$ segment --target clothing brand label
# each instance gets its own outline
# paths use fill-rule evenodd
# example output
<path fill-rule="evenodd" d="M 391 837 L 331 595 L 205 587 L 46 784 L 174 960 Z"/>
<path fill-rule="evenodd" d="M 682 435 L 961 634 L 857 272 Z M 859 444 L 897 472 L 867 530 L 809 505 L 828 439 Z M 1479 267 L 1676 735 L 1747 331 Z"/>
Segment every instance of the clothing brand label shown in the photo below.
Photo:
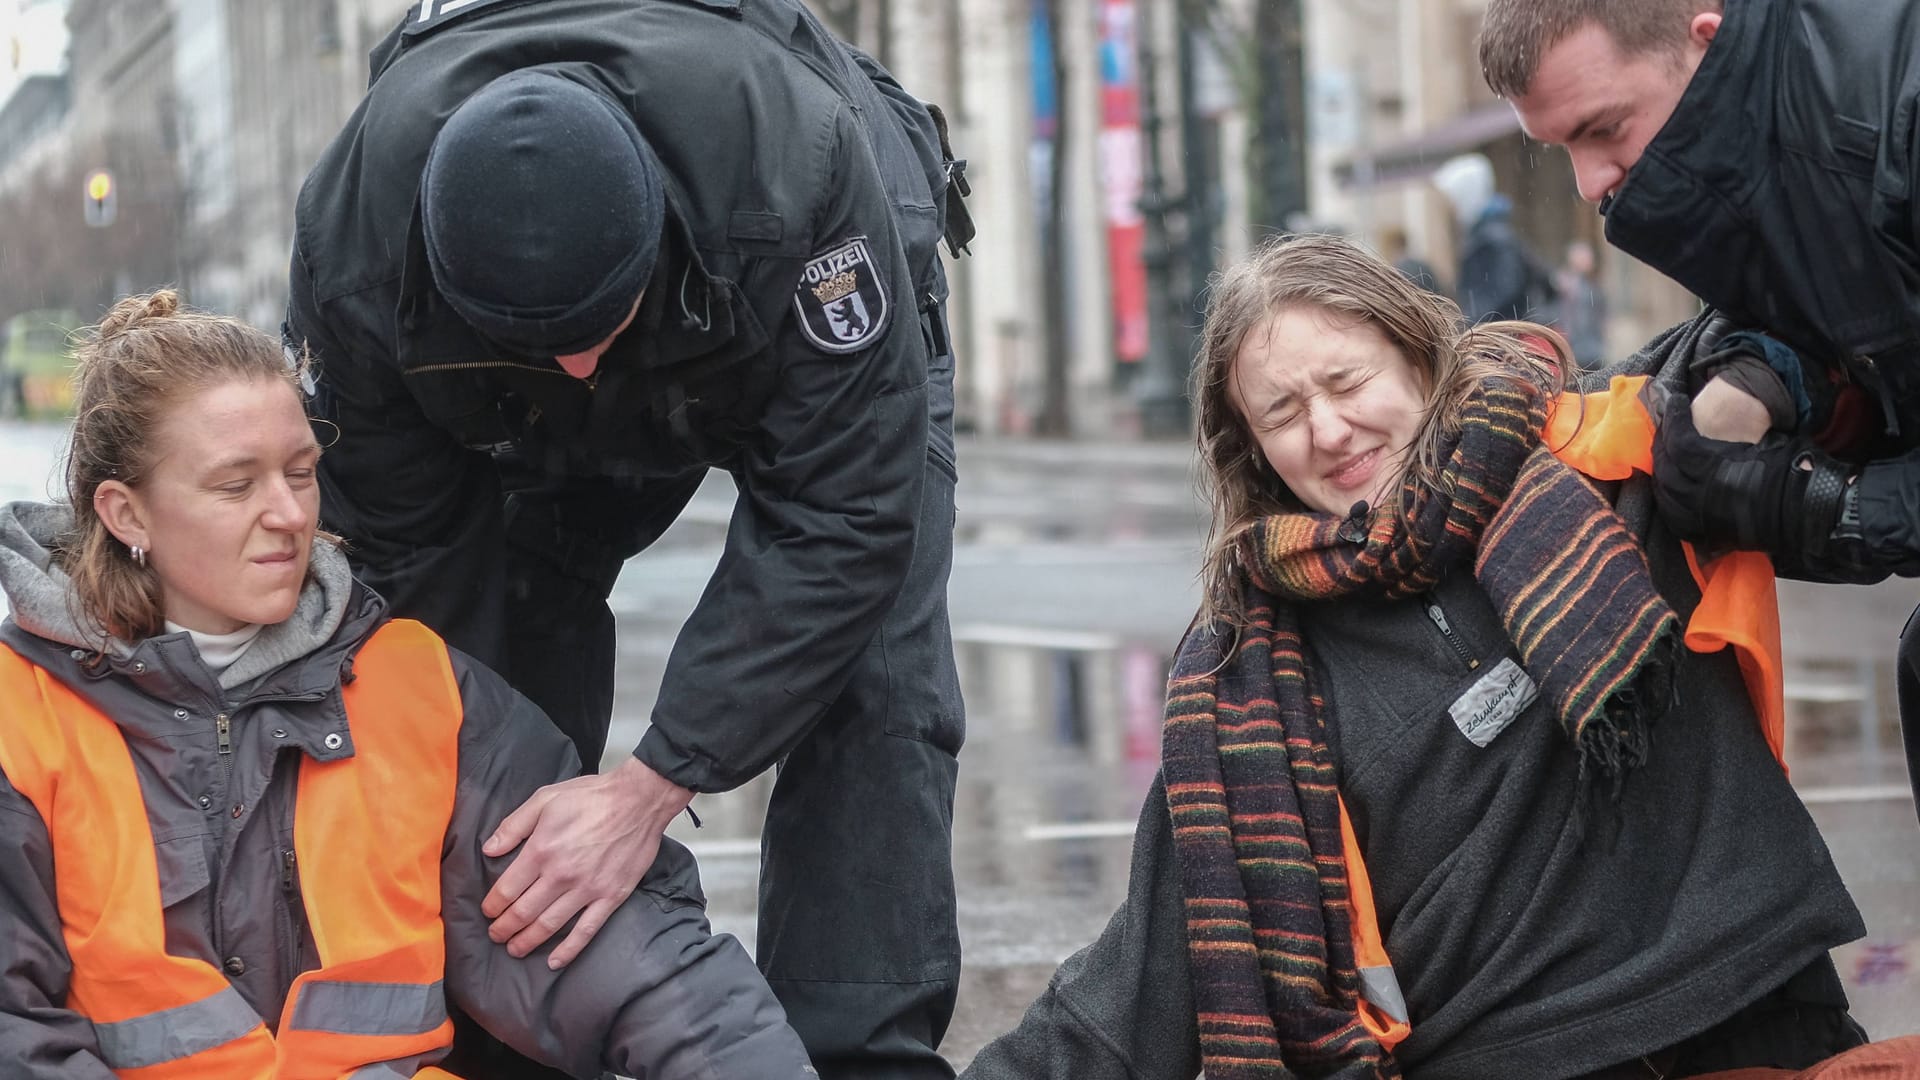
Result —
<path fill-rule="evenodd" d="M 865 237 L 856 237 L 807 261 L 797 287 L 794 301 L 803 332 L 818 348 L 835 353 L 855 352 L 879 339 L 887 327 L 888 298 L 872 263 Z"/>
<path fill-rule="evenodd" d="M 1475 746 L 1486 747 L 1538 698 L 1538 688 L 1526 671 L 1513 658 L 1508 657 L 1488 671 L 1451 706 L 1450 713 L 1457 727 Z"/>

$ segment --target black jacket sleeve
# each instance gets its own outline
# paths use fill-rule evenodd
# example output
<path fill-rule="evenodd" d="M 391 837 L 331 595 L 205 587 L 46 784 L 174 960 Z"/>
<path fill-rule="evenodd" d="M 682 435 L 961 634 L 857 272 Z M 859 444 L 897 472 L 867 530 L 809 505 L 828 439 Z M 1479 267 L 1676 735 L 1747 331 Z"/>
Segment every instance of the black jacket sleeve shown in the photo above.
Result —
<path fill-rule="evenodd" d="M 855 117 L 843 111 L 837 122 L 836 175 L 828 180 L 833 195 L 812 247 L 821 254 L 855 237 L 865 237 L 873 271 L 886 298 L 888 326 L 873 344 L 855 353 L 830 353 L 809 339 L 792 307 L 774 342 L 780 382 L 737 475 L 740 494 L 720 565 L 672 649 L 649 730 L 635 752 L 642 761 L 680 785 L 699 791 L 730 790 L 785 756 L 838 696 L 901 585 L 912 554 L 928 435 L 927 338 L 922 332 L 914 288 L 880 176 Z"/>
<path fill-rule="evenodd" d="M 582 955 L 560 972 L 549 971 L 546 960 L 571 927 L 525 958 L 515 959 L 488 938 L 481 902 L 512 858 L 488 859 L 479 849 L 500 821 L 540 787 L 579 775 L 572 744 L 532 704 L 497 676 L 456 653 L 453 658 L 466 713 L 460 739 L 459 782 L 441 868 L 447 953 L 446 986 L 451 1000 L 495 1036 L 528 1056 L 585 1077 L 606 1071 L 661 1080 L 725 1077 L 797 1078 L 810 1074 L 804 1049 L 753 961 L 735 938 L 710 933 L 694 859 L 682 845 L 665 839 L 655 864 Z"/>
<path fill-rule="evenodd" d="M 50 836 L 35 807 L 0 775 L 0 1060 L 7 1063 L 6 1076 L 20 1080 L 111 1080 L 113 1074 L 98 1056 L 98 1045 L 89 1021 L 65 1007 L 72 966 L 64 942 L 56 900 Z"/>
<path fill-rule="evenodd" d="M 320 464 L 324 526 L 346 538 L 356 576 L 388 601 L 395 616 L 422 620 L 458 648 L 495 667 L 503 661 L 505 574 L 499 484 L 490 456 L 466 448 L 426 417 L 404 382 L 383 327 L 394 319 L 381 288 L 322 300 L 316 296 L 304 255 L 296 245 L 290 272 L 289 302 L 282 334 L 290 349 L 306 348 L 315 367 L 309 407 L 325 449 Z"/>
<path fill-rule="evenodd" d="M 1908 577 L 1920 576 L 1920 450 L 1902 456 L 1870 462 L 1863 468 L 1856 482 L 1859 490 L 1860 539 L 1834 539 L 1821 557 L 1815 558 L 1803 553 L 1773 556 L 1776 572 L 1785 577 L 1827 583 L 1873 584 L 1893 575 Z"/>
<path fill-rule="evenodd" d="M 1158 778 L 1146 798 L 1136 832 L 1127 898 L 1098 940 L 1065 961 L 1016 1029 L 986 1046 L 961 1076 L 964 1080 L 1192 1080 L 1200 1071 L 1199 1041 L 1188 966 L 1183 898 L 1164 785 Z"/>
<path fill-rule="evenodd" d="M 1879 580 L 1890 573 L 1905 576 L 1920 576 L 1920 450 L 1895 458 L 1870 463 L 1864 467 L 1858 481 L 1863 552 L 1861 559 L 1879 568 L 1879 575 L 1868 580 Z"/>

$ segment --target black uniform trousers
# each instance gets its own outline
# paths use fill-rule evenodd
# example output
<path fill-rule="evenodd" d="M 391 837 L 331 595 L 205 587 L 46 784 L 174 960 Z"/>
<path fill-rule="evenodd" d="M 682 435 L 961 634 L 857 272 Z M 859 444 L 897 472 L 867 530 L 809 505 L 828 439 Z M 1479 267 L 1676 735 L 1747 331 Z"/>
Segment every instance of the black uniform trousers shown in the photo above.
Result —
<path fill-rule="evenodd" d="M 757 936 L 759 963 L 824 1079 L 952 1077 L 953 1071 L 936 1052 L 954 1008 L 960 963 L 951 854 L 952 804 L 964 719 L 946 606 L 954 523 L 953 362 L 942 309 L 936 306 L 921 317 L 929 346 L 929 444 L 914 554 L 901 591 L 844 689 L 816 726 L 779 766 L 763 836 Z M 502 460 L 508 538 L 505 677 L 572 737 L 587 768 L 595 768 L 605 751 L 614 689 L 615 629 L 607 598 L 623 560 L 657 540 L 683 509 L 704 477 L 705 469 L 665 480 L 544 482 L 516 475 L 511 463 Z M 555 1076 L 498 1049 L 477 1056 L 464 1045 L 458 1060 L 474 1079 Z"/>

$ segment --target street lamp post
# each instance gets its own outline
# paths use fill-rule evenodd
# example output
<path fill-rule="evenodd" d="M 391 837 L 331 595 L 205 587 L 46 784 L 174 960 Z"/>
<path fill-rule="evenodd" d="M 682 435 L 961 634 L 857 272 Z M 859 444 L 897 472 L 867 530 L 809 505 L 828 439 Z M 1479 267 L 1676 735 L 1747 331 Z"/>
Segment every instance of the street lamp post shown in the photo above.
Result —
<path fill-rule="evenodd" d="M 112 225 L 117 218 L 117 188 L 112 174 L 107 169 L 94 169 L 85 178 L 83 211 L 85 223 L 90 227 L 102 228 Z"/>
<path fill-rule="evenodd" d="M 1149 351 L 1135 387 L 1144 436 L 1162 438 L 1186 435 L 1190 426 L 1186 381 L 1189 366 L 1181 327 L 1186 320 L 1185 307 L 1174 282 L 1176 253 L 1168 219 L 1184 201 L 1168 194 L 1161 164 L 1161 115 L 1156 41 L 1157 29 L 1150 0 L 1142 0 L 1138 39 L 1144 163 L 1141 208 L 1144 220 L 1143 252 L 1149 299 Z"/>

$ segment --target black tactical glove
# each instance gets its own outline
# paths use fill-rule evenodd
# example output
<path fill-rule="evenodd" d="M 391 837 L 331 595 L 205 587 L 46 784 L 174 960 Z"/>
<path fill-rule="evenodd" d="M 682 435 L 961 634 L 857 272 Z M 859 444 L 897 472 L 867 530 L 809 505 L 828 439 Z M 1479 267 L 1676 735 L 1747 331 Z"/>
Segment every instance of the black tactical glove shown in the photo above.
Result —
<path fill-rule="evenodd" d="M 1855 470 L 1821 451 L 1808 440 L 1772 435 L 1758 445 L 1714 440 L 1700 435 L 1693 424 L 1690 401 L 1677 393 L 1668 398 L 1656 435 L 1653 456 L 1655 496 L 1662 518 L 1677 535 L 1697 543 L 1762 551 L 1797 562 L 1824 557 L 1838 527 Z"/>

